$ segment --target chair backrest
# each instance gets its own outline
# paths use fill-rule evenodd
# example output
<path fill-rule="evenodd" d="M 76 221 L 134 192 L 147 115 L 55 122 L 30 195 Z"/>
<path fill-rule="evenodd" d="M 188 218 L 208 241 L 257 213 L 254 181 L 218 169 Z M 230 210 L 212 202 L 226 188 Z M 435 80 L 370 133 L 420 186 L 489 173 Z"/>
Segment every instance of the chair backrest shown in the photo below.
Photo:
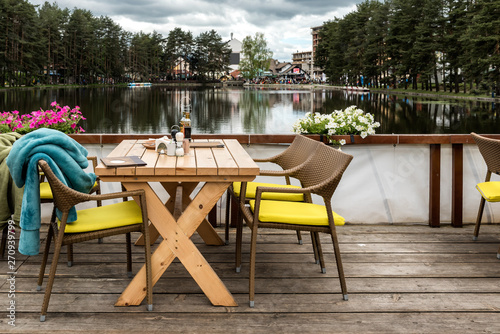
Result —
<path fill-rule="evenodd" d="M 292 174 L 292 176 L 300 180 L 303 187 L 306 188 L 312 187 L 312 192 L 322 197 L 326 200 L 330 200 L 340 181 L 341 177 L 353 158 L 353 156 L 325 144 L 318 145 L 318 147 L 312 158 L 301 168 Z"/>
<path fill-rule="evenodd" d="M 62 212 L 67 212 L 75 205 L 83 200 L 87 199 L 89 195 L 84 193 L 79 192 L 67 186 L 61 181 L 59 179 L 52 170 L 47 162 L 41 159 L 38 163 L 44 174 L 51 188 L 55 207 L 59 209 Z"/>
<path fill-rule="evenodd" d="M 496 174 L 500 174 L 500 140 L 490 139 L 472 132 L 471 135 L 474 139 L 485 162 L 489 171 Z"/>
<path fill-rule="evenodd" d="M 285 170 L 290 169 L 299 165 L 305 162 L 311 155 L 316 149 L 320 145 L 322 145 L 322 143 L 311 139 L 302 135 L 297 135 L 291 145 L 285 150 L 280 154 L 274 157 L 273 162 L 279 165 Z"/>

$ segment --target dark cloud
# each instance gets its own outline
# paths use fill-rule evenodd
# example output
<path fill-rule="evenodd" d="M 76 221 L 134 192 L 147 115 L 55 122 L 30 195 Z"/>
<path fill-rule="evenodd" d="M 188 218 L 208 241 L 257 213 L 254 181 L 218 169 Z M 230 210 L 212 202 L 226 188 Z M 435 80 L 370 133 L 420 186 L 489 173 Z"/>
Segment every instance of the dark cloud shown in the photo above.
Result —
<path fill-rule="evenodd" d="M 59 6 L 63 8 L 78 8 L 90 10 L 95 16 L 109 16 L 125 30 L 136 32 L 141 30 L 145 32 L 151 32 L 155 30 L 165 36 L 175 27 L 191 31 L 195 36 L 202 32 L 214 29 L 224 38 L 228 39 L 231 33 L 241 41 L 246 36 L 260 32 L 264 32 L 270 48 L 275 51 L 275 57 L 279 59 L 291 59 L 291 53 L 298 50 L 303 51 L 312 49 L 310 27 L 321 25 L 326 21 L 346 14 L 356 5 L 364 0 L 254 0 L 250 1 L 236 0 L 78 0 L 56 0 Z M 42 4 L 47 0 L 27 0 L 34 4 Z"/>

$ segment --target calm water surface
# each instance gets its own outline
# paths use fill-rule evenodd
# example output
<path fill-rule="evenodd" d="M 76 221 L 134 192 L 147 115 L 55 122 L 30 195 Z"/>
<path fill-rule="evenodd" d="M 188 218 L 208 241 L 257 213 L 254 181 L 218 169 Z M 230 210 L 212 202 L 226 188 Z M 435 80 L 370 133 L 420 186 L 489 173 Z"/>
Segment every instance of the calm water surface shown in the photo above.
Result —
<path fill-rule="evenodd" d="M 309 111 L 325 113 L 355 105 L 367 112 L 372 113 L 381 124 L 376 133 L 420 134 L 445 133 L 500 133 L 500 122 L 494 103 L 463 100 L 439 100 L 419 97 L 403 98 L 385 94 L 371 93 L 359 94 L 336 90 L 259 89 L 255 88 L 212 88 L 159 86 L 130 88 L 126 87 L 71 88 L 6 90 L 0 92 L 0 110 L 5 111 L 19 110 L 23 114 L 40 108 L 49 109 L 51 102 L 55 100 L 61 105 L 80 106 L 82 112 L 87 119 L 82 125 L 88 133 L 135 133 L 152 134 L 169 133 L 172 125 L 179 123 L 182 109 L 189 105 L 191 110 L 192 128 L 193 133 L 250 134 L 290 134 L 293 122 Z"/>

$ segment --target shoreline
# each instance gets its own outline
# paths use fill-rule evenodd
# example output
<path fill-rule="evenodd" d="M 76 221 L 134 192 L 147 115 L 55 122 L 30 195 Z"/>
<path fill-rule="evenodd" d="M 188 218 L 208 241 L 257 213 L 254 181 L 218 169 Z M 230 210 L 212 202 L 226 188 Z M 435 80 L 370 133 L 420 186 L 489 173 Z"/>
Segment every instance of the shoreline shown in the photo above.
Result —
<path fill-rule="evenodd" d="M 250 84 L 246 83 L 241 86 L 234 86 L 224 87 L 221 83 L 175 82 L 169 83 L 153 83 L 152 86 L 213 86 L 219 88 L 228 88 L 232 89 L 241 87 L 244 88 L 285 88 L 289 89 L 318 90 L 322 89 L 335 90 L 345 90 L 343 86 L 335 86 L 319 84 Z M 431 93 L 426 91 L 421 92 L 396 90 L 380 88 L 370 88 L 368 92 L 380 93 L 384 94 L 404 96 L 415 96 L 435 98 L 454 99 L 460 99 L 476 101 L 500 103 L 500 97 L 473 96 L 449 94 L 438 92 Z M 0 87 L 0 91 L 5 90 L 54 89 L 60 89 L 106 87 L 127 87 L 127 83 L 120 83 L 118 84 L 101 84 L 79 85 L 48 85 L 16 87 Z"/>
<path fill-rule="evenodd" d="M 392 95 L 415 96 L 438 98 L 453 99 L 458 99 L 475 100 L 487 102 L 496 102 L 500 103 L 500 97 L 495 97 L 495 98 L 483 96 L 468 96 L 449 94 L 444 95 L 437 93 L 430 93 L 426 91 L 421 92 L 407 91 L 407 92 L 398 90 L 396 91 L 391 89 L 375 88 L 370 88 L 368 92 L 380 93 Z M 345 90 L 343 86 L 337 86 L 314 84 L 306 84 L 308 85 L 300 84 L 245 84 L 244 87 L 264 87 L 269 88 L 278 87 L 287 88 L 312 89 Z"/>

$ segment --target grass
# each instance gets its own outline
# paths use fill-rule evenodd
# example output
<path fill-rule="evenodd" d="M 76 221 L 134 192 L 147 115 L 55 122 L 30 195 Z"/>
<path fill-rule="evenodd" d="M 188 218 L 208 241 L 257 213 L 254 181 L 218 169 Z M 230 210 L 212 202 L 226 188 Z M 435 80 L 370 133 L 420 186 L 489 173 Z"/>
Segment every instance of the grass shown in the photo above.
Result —
<path fill-rule="evenodd" d="M 391 94 L 398 95 L 408 95 L 408 94 L 412 95 L 416 94 L 421 95 L 441 97 L 451 98 L 455 97 L 460 98 L 491 98 L 491 92 L 489 93 L 483 92 L 478 94 L 476 90 L 475 93 L 463 93 L 463 87 L 461 92 L 458 93 L 440 90 L 439 92 L 427 90 L 420 90 L 399 88 L 395 89 L 375 88 L 370 88 L 370 91 L 375 92 L 387 92 Z"/>

